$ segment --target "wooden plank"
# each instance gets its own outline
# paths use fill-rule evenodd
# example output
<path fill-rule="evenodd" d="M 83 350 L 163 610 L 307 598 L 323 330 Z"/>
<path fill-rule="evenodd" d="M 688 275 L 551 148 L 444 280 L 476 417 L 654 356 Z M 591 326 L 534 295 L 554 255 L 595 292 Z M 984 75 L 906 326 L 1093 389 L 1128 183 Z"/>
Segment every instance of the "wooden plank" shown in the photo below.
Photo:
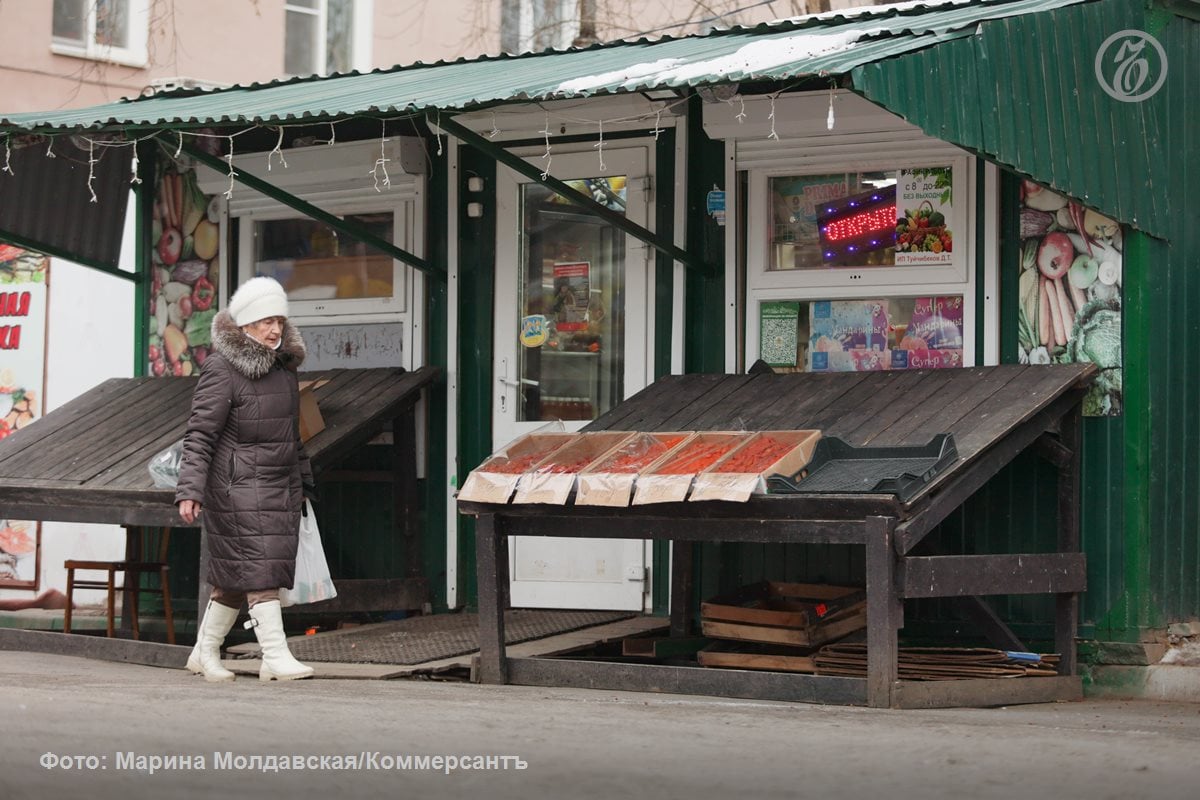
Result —
<path fill-rule="evenodd" d="M 691 635 L 693 626 L 692 603 L 694 559 L 694 545 L 689 541 L 676 540 L 671 542 L 670 627 L 672 636 L 683 637 Z"/>
<path fill-rule="evenodd" d="M 951 469 L 936 477 L 913 498 L 907 508 L 908 519 L 898 526 L 896 540 L 899 554 L 907 553 L 931 530 L 964 502 L 1040 436 L 1046 430 L 1055 424 L 1064 412 L 1077 402 L 1081 390 L 1074 390 L 1071 395 L 1057 398 L 1052 404 L 1014 430 L 987 451 L 977 454 L 966 464 L 962 459 Z"/>
<path fill-rule="evenodd" d="M 491 504 L 467 501 L 457 502 L 461 513 L 474 514 L 500 512 L 513 516 L 537 516 L 569 514 L 574 520 L 594 517 L 614 518 L 619 526 L 635 516 L 666 521 L 685 519 L 771 519 L 852 520 L 860 523 L 864 516 L 897 514 L 902 508 L 894 495 L 858 494 L 810 494 L 806 495 L 753 495 L 745 503 L 713 502 L 682 502 L 651 504 L 635 507 L 568 506 L 564 507 L 551 507 L 536 505 Z"/>
<path fill-rule="evenodd" d="M 1077 555 L 1082 559 L 1080 520 L 1081 493 L 1082 407 L 1080 400 L 1060 421 L 1060 438 L 1062 446 L 1070 455 L 1066 462 L 1060 465 L 1058 471 L 1058 532 L 1057 541 L 1059 551 L 1065 554 Z M 1078 622 L 1079 602 L 1078 592 L 1061 591 L 1056 597 L 1055 630 L 1055 646 L 1061 657 L 1059 667 L 1060 675 L 1075 675 L 1077 654 L 1075 640 Z"/>
<path fill-rule="evenodd" d="M 1021 365 L 1003 365 L 995 367 L 982 367 L 954 371 L 964 373 L 957 376 L 948 401 L 940 405 L 938 414 L 927 418 L 921 424 L 906 431 L 906 439 L 922 444 L 941 432 L 952 432 L 971 425 L 970 420 L 974 418 L 976 409 L 994 395 L 1005 390 L 1008 385 L 1019 378 L 1028 367 Z M 888 430 L 885 437 L 892 433 Z M 882 436 L 880 441 L 887 441 Z"/>
<path fill-rule="evenodd" d="M 702 635 L 712 638 L 806 647 L 816 646 L 834 640 L 863 629 L 867 624 L 867 608 L 863 605 L 856 610 L 829 622 L 802 628 L 789 628 L 730 622 L 711 619 L 702 619 Z"/>
<path fill-rule="evenodd" d="M 847 408 L 845 415 L 824 428 L 824 435 L 838 436 L 855 445 L 863 444 L 864 438 L 855 434 L 863 426 L 874 427 L 881 426 L 886 419 L 896 419 L 912 410 L 907 405 L 907 399 L 931 371 L 927 370 L 897 370 L 869 376 L 873 389 L 872 394 L 856 408 Z"/>
<path fill-rule="evenodd" d="M 403 543 L 406 572 L 410 578 L 419 578 L 423 572 L 420 517 L 420 499 L 418 495 L 417 472 L 417 452 L 415 410 L 413 405 L 409 405 L 404 412 L 393 419 L 393 439 L 392 452 L 395 481 L 392 487 L 394 523 L 396 533 Z"/>
<path fill-rule="evenodd" d="M 875 708 L 887 708 L 893 705 L 893 693 L 898 677 L 898 630 L 902 625 L 903 606 L 895 588 L 896 555 L 893 551 L 892 538 L 895 519 L 883 517 L 868 518 L 868 539 L 866 543 L 866 572 L 868 620 L 867 631 L 867 704 Z"/>
<path fill-rule="evenodd" d="M 493 515 L 483 515 L 476 521 L 476 552 L 480 658 L 479 676 L 482 683 L 504 684 L 509 682 L 509 661 L 506 656 L 503 612 L 509 608 L 508 539 L 500 521 Z"/>
<path fill-rule="evenodd" d="M 101 408 L 107 404 L 112 396 L 122 390 L 126 380 L 113 378 L 106 381 L 87 391 L 53 412 L 54 416 L 47 415 L 40 419 L 38 425 L 31 425 L 22 429 L 0 441 L 0 476 L 6 476 L 10 474 L 5 466 L 6 462 L 39 445 L 48 438 L 56 435 L 61 430 L 70 426 L 77 420 L 91 417 L 96 409 Z"/>
<path fill-rule="evenodd" d="M 953 597 L 950 602 L 960 615 L 975 626 L 978 631 L 995 648 L 1010 651 L 1026 652 L 1030 649 L 1007 625 L 984 599 L 977 596 Z"/>
<path fill-rule="evenodd" d="M 1033 554 L 951 555 L 905 558 L 901 564 L 900 580 L 901 590 L 905 598 L 944 597 L 974 595 L 1073 593 L 1086 589 L 1086 558 L 1081 552 Z"/>
<path fill-rule="evenodd" d="M 158 384 L 149 378 L 130 381 L 119 396 L 107 395 L 107 403 L 94 409 L 88 416 L 74 419 L 65 425 L 57 425 L 51 435 L 41 441 L 38 447 L 25 458 L 4 464 L 5 470 L 19 468 L 28 476 L 44 476 L 48 469 L 59 465 L 64 458 L 77 457 L 85 453 L 95 440 L 103 440 L 112 422 L 118 424 L 132 418 L 135 413 L 142 413 L 144 404 L 151 403 L 155 395 L 177 381 L 195 381 L 190 378 L 181 378 Z M 56 422 L 54 412 L 50 412 L 38 425 Z"/>
<path fill-rule="evenodd" d="M 641 657 L 657 659 L 692 657 L 702 648 L 712 643 L 707 637 L 685 637 L 653 637 L 627 638 L 622 641 L 622 655 L 630 657 Z"/>
<path fill-rule="evenodd" d="M 384 422 L 401 414 L 418 400 L 421 391 L 437 377 L 439 370 L 427 367 L 399 378 L 395 374 L 379 376 L 383 379 L 374 385 L 373 394 L 358 397 L 341 409 L 335 406 L 326 422 L 326 428 L 304 444 L 315 469 L 335 462 L 382 430 Z"/>
<path fill-rule="evenodd" d="M 738 380 L 735 384 L 731 377 L 730 382 L 735 388 L 719 402 L 711 404 L 691 421 L 688 429 L 701 430 L 750 430 L 754 428 L 755 415 L 751 409 L 756 401 L 761 403 L 771 398 L 764 398 L 764 384 L 769 382 L 771 376 L 746 374 L 735 376 Z"/>
<path fill-rule="evenodd" d="M 798 374 L 777 376 L 773 382 L 780 399 L 762 413 L 757 425 L 763 429 L 772 430 L 813 428 L 815 417 L 827 408 L 839 406 L 844 400 L 865 378 L 865 373 L 819 373 L 815 374 Z"/>
<path fill-rule="evenodd" d="M 723 379 L 725 375 L 693 374 L 666 376 L 623 402 L 585 427 L 584 430 L 664 430 L 658 422 L 685 408 Z"/>
<path fill-rule="evenodd" d="M 942 681 L 900 681 L 896 689 L 895 707 L 905 709 L 923 709 L 961 707 L 987 707 L 1039 703 L 1079 701 L 1083 696 L 1081 678 L 1074 676 L 952 680 Z"/>
<path fill-rule="evenodd" d="M 1058 365 L 1031 367 L 1017 379 L 1006 385 L 1005 389 L 978 406 L 970 420 L 975 424 L 960 436 L 956 434 L 956 443 L 960 454 L 965 459 L 1000 439 L 1008 432 L 1036 416 L 1056 399 L 1067 393 L 1096 371 L 1093 364 L 1080 365 Z"/>
<path fill-rule="evenodd" d="M 75 477 L 87 482 L 97 480 L 104 484 L 103 476 L 114 468 L 122 472 L 128 468 L 121 463 L 131 458 L 147 463 L 154 453 L 146 451 L 165 434 L 181 438 L 186 431 L 186 422 L 194 387 L 177 385 L 166 389 L 144 417 L 132 419 L 129 427 L 113 426 L 117 430 L 87 456 L 73 461 L 68 471 L 59 475 L 50 470 L 46 477 Z"/>
<path fill-rule="evenodd" d="M 804 673 L 811 674 L 816 673 L 812 657 L 800 656 L 718 651 L 701 651 L 696 655 L 701 666 L 726 668 Z"/>
<path fill-rule="evenodd" d="M 696 430 L 694 422 L 701 417 L 710 409 L 719 405 L 746 382 L 752 380 L 754 376 L 744 375 L 728 376 L 711 387 L 702 395 L 696 397 L 694 401 L 670 416 L 664 418 L 654 429 L 665 431 L 675 431 Z"/>
<path fill-rule="evenodd" d="M 510 662 L 510 684 L 519 685 L 706 695 L 723 697 L 846 705 L 864 705 L 866 701 L 866 681 L 860 678 L 823 677 L 794 673 L 598 662 L 576 660 L 533 658 L 512 658 Z"/>
<path fill-rule="evenodd" d="M 888 424 L 887 428 L 866 426 L 862 430 L 864 443 L 874 445 L 903 444 L 924 444 L 929 437 L 920 442 L 908 433 L 928 420 L 940 418 L 942 408 L 953 394 L 955 369 L 937 369 L 930 372 L 901 404 L 909 406 L 904 413 Z"/>
<path fill-rule="evenodd" d="M 0 628 L 0 651 L 9 650 L 75 656 L 117 662 L 178 669 L 183 668 L 191 651 L 191 647 L 136 640 L 112 638 L 80 634 Z"/>

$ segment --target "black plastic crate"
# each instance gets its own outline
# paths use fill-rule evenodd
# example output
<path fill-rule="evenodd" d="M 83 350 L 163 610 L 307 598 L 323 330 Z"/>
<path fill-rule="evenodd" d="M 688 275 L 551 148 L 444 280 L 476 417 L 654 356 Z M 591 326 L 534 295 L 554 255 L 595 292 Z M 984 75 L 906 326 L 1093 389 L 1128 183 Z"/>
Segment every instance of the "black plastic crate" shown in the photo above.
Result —
<path fill-rule="evenodd" d="M 812 460 L 799 472 L 790 476 L 776 474 L 767 478 L 768 492 L 774 494 L 817 493 L 893 493 L 903 502 L 907 502 L 935 477 L 959 459 L 953 434 L 937 434 L 928 444 L 911 446 L 856 447 L 837 437 L 824 437 L 818 442 Z"/>

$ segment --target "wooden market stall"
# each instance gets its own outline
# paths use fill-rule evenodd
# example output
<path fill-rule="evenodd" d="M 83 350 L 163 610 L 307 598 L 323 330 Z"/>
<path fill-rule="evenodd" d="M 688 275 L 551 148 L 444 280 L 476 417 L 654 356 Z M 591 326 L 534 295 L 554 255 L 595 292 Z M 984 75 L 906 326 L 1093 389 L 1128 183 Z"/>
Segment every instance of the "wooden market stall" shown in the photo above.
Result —
<path fill-rule="evenodd" d="M 0 508 L 8 517 L 52 521 L 174 528 L 182 526 L 171 489 L 155 489 L 147 466 L 152 458 L 184 435 L 197 377 L 155 378 L 110 379 L 0 443 Z M 428 584 L 421 575 L 417 485 L 417 403 L 439 371 L 429 367 L 409 372 L 397 368 L 341 369 L 301 374 L 301 380 L 311 380 L 325 427 L 304 444 L 318 481 L 349 454 L 391 427 L 396 536 L 405 543 L 409 574 L 396 581 L 364 581 L 363 594 L 388 593 L 388 607 L 420 608 L 427 600 Z M 127 535 L 127 559 L 137 561 L 139 536 Z M 200 601 L 208 600 L 202 547 Z M 351 581 L 338 584 L 343 594 L 354 594 Z"/>
<path fill-rule="evenodd" d="M 748 502 L 681 502 L 613 508 L 459 502 L 462 512 L 476 516 L 481 632 L 480 677 L 484 682 L 677 692 L 888 707 L 983 705 L 1079 699 L 1082 689 L 1074 658 L 1079 593 L 1085 588 L 1085 561 L 1079 539 L 1079 439 L 1081 399 L 1095 369 L 1091 364 L 1036 367 L 1010 365 L 964 369 L 810 374 L 685 375 L 665 377 L 592 423 L 586 430 L 646 431 L 819 429 L 856 445 L 923 445 L 938 433 L 954 434 L 960 459 L 903 503 L 891 494 L 804 494 L 755 496 Z M 514 535 L 652 539 L 672 540 L 672 635 L 691 633 L 692 547 L 696 541 L 858 544 L 866 553 L 867 676 L 859 678 L 558 659 L 506 658 L 502 611 L 507 605 L 508 567 L 507 538 Z M 1061 658 L 1057 677 L 919 682 L 898 680 L 897 651 L 905 598 L 970 597 L 999 594 L 1054 594 L 1056 598 L 1055 647 Z M 936 554 L 924 547 L 926 535 L 1021 452 L 1033 446 L 1058 469 L 1058 546 L 1050 553 Z M 1025 649 L 1002 621 L 976 601 L 973 616 L 987 638 L 1006 649 Z"/>

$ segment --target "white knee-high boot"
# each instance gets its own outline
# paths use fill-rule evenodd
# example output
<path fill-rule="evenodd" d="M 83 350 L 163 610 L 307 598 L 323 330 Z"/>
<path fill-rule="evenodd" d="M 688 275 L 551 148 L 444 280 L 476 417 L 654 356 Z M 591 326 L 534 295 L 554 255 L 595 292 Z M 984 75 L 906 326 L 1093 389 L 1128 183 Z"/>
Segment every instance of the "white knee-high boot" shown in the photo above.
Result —
<path fill-rule="evenodd" d="M 197 631 L 197 641 L 187 661 L 187 669 L 195 673 L 204 675 L 206 681 L 213 682 L 235 681 L 235 674 L 222 666 L 220 655 L 220 648 L 226 636 L 232 627 L 238 615 L 238 610 L 210 600 L 207 606 Z"/>
<path fill-rule="evenodd" d="M 251 620 L 246 623 L 246 627 L 252 627 L 258 641 L 262 648 L 262 665 L 260 671 L 260 680 L 269 681 L 273 679 L 284 680 L 294 680 L 308 678 L 313 675 L 313 669 L 297 661 L 289 651 L 283 627 L 280 602 L 276 600 L 257 603 L 250 610 Z"/>

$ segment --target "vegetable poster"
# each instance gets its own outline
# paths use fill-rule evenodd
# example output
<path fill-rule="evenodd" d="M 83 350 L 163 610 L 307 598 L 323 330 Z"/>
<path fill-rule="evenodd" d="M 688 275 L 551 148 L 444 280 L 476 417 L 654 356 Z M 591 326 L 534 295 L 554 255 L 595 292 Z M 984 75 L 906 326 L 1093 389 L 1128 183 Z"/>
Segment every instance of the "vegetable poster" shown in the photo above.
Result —
<path fill-rule="evenodd" d="M 900 169 L 897 178 L 897 192 L 896 265 L 919 266 L 953 264 L 953 234 L 947 224 L 947 219 L 952 217 L 952 169 L 948 167 Z"/>
<path fill-rule="evenodd" d="M 44 378 L 49 258 L 0 243 L 0 440 L 33 423 L 41 414 Z M 37 522 L 0 519 L 0 586 L 37 589 L 39 577 L 40 532 Z"/>
<path fill-rule="evenodd" d="M 220 208 L 217 196 L 206 196 L 197 187 L 195 170 L 172 159 L 168 148 L 160 162 L 152 215 L 152 248 L 153 274 L 150 301 L 149 374 L 157 376 L 184 376 L 197 374 L 211 347 L 211 324 L 217 310 L 217 288 L 219 284 Z"/>
<path fill-rule="evenodd" d="M 1120 226 L 1113 220 L 1030 181 L 1022 181 L 1020 223 L 1022 241 L 1019 282 L 1018 348 L 1020 363 L 1037 364 L 1092 362 L 1100 371 L 1084 401 L 1084 413 L 1090 416 L 1120 415 L 1123 407 L 1122 332 L 1122 308 L 1123 238 Z"/>

